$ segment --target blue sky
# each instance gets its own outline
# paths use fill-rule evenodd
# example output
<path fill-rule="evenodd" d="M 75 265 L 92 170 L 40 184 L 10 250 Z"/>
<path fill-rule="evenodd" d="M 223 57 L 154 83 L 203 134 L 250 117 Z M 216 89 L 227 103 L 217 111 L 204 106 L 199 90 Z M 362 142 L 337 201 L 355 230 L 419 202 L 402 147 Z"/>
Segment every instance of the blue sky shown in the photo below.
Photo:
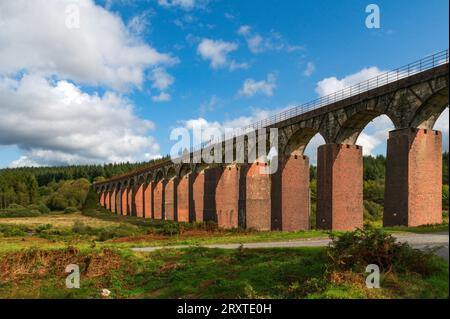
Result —
<path fill-rule="evenodd" d="M 173 144 L 168 138 L 172 128 L 200 122 L 208 126 L 218 126 L 246 124 L 285 108 L 306 102 L 318 96 L 320 81 L 334 76 L 341 84 L 352 75 L 359 80 L 385 70 L 392 69 L 448 47 L 449 29 L 448 0 L 418 1 L 375 1 L 381 12 L 381 29 L 368 29 L 365 25 L 367 1 L 342 1 L 206 0 L 98 1 L 78 0 L 56 4 L 51 1 L 33 1 L 23 4 L 0 3 L 0 46 L 9 48 L 0 55 L 0 89 L 5 90 L 0 109 L 6 105 L 4 130 L 0 130 L 0 167 L 28 165 L 55 165 L 80 163 L 145 160 L 161 154 L 167 154 Z M 390 125 L 381 119 L 365 130 L 366 136 L 373 136 L 370 154 L 384 153 L 384 140 Z M 80 16 L 78 28 L 61 27 L 60 23 L 77 10 Z M 23 127 L 13 124 L 21 114 Z M 439 128 L 444 130 L 448 140 L 448 127 L 441 123 Z M 115 137 L 120 139 L 116 144 L 106 140 Z M 30 40 L 30 31 L 39 41 Z M 314 146 L 307 150 L 313 158 Z M 60 98 L 65 107 L 58 109 Z M 61 115 L 73 120 L 68 123 Z M 99 128 L 97 132 L 90 127 L 95 125 Z"/>

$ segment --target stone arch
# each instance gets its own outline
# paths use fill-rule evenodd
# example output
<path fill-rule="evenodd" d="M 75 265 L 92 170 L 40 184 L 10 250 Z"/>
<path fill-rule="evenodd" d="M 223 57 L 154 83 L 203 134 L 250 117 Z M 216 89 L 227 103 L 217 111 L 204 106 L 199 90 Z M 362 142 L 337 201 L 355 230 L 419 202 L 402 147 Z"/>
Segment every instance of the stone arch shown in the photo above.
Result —
<path fill-rule="evenodd" d="M 191 164 L 181 164 L 178 170 L 177 177 L 182 177 L 186 175 L 191 173 L 193 170 Z"/>
<path fill-rule="evenodd" d="M 170 179 L 177 176 L 177 173 L 175 168 L 176 167 L 170 166 L 166 169 L 165 176 L 166 179 Z"/>
<path fill-rule="evenodd" d="M 303 155 L 306 148 L 310 141 L 316 134 L 320 134 L 320 132 L 312 128 L 300 128 L 291 135 L 286 144 L 282 150 L 281 154 L 286 155 Z"/>
<path fill-rule="evenodd" d="M 380 116 L 384 115 L 389 118 L 394 127 L 398 128 L 395 121 L 390 114 L 381 112 L 377 110 L 373 109 L 365 109 L 355 113 L 351 116 L 347 118 L 345 122 L 342 123 L 340 127 L 334 142 L 337 144 L 349 144 L 354 145 L 358 139 L 361 133 L 368 124 Z"/>
<path fill-rule="evenodd" d="M 146 176 L 142 175 L 139 175 L 136 180 L 137 181 L 137 185 L 141 185 L 145 183 L 147 179 Z"/>
<path fill-rule="evenodd" d="M 316 134 L 311 137 L 310 137 L 305 146 L 302 155 L 311 158 L 314 163 L 317 154 L 317 150 L 318 146 L 329 143 L 326 138 L 321 132 L 317 132 Z"/>
<path fill-rule="evenodd" d="M 410 123 L 410 127 L 425 129 L 432 129 L 437 120 L 441 114 L 449 105 L 449 87 L 444 87 L 433 94 L 427 99 L 422 103 L 415 113 Z"/>
<path fill-rule="evenodd" d="M 164 173 L 162 169 L 160 169 L 156 170 L 153 174 L 153 177 L 152 178 L 154 182 L 157 182 L 163 179 L 164 177 Z"/>

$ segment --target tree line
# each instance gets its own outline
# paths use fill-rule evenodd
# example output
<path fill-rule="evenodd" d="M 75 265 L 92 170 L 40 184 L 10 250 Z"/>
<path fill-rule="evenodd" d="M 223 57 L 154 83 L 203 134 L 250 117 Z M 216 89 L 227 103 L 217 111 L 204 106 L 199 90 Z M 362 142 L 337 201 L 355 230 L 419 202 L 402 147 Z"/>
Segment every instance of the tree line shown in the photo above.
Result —
<path fill-rule="evenodd" d="M 152 165 L 167 159 L 166 157 L 160 159 L 152 160 L 148 162 L 128 163 L 130 162 L 99 165 L 78 165 L 54 167 L 25 167 L 0 169 L 0 209 L 6 209 L 12 204 L 24 206 L 43 203 L 52 209 L 63 209 L 69 206 L 80 206 L 86 191 L 92 182 L 129 172 L 133 170 Z"/>

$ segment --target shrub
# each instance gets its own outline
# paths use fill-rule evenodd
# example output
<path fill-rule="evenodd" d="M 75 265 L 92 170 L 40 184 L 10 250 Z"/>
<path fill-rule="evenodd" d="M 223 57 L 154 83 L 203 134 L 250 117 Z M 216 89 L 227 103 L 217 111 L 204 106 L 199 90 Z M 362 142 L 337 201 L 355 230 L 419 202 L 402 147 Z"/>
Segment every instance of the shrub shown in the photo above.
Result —
<path fill-rule="evenodd" d="M 92 187 L 90 187 L 85 200 L 82 206 L 82 210 L 84 211 L 90 209 L 97 209 L 100 207 L 99 202 L 99 196 Z"/>
<path fill-rule="evenodd" d="M 43 214 L 48 214 L 50 213 L 50 209 L 44 204 L 42 203 L 37 206 L 39 206 L 38 210 Z"/>
<path fill-rule="evenodd" d="M 50 210 L 45 204 L 41 203 L 42 204 L 37 204 L 39 205 L 34 204 L 27 206 L 27 209 L 33 210 L 37 210 L 42 214 L 46 214 L 50 213 Z"/>
<path fill-rule="evenodd" d="M 91 235 L 94 233 L 95 235 L 95 230 L 91 227 L 82 222 L 77 220 L 78 221 L 75 221 L 72 227 L 72 232 L 82 235 Z"/>
<path fill-rule="evenodd" d="M 382 219 L 383 215 L 383 206 L 380 205 L 375 202 L 368 200 L 364 200 L 364 218 L 371 221 L 377 221 Z"/>
<path fill-rule="evenodd" d="M 36 217 L 41 215 L 41 214 L 38 210 L 20 209 L 3 209 L 5 210 L 0 210 L 0 218 L 4 218 L 21 217 Z"/>
<path fill-rule="evenodd" d="M 64 214 L 69 214 L 74 213 L 79 211 L 79 209 L 75 207 L 68 207 L 64 209 Z"/>
<path fill-rule="evenodd" d="M 6 224 L 0 224 L 0 237 L 20 237 L 28 235 L 26 234 L 31 230 L 26 226 L 22 225 Z"/>
<path fill-rule="evenodd" d="M 411 272 L 426 276 L 432 274 L 436 269 L 435 257 L 431 251 L 424 252 L 412 248 L 406 243 L 402 243 L 396 242 L 395 238 L 391 235 L 386 233 L 382 230 L 369 227 L 366 229 L 349 232 L 339 235 L 331 235 L 332 241 L 327 249 L 327 254 L 329 258 L 331 267 L 336 270 L 343 271 L 350 270 L 360 272 L 364 272 L 367 265 L 371 264 L 375 264 L 379 267 L 381 271 L 387 272 L 392 270 L 401 273 Z"/>
<path fill-rule="evenodd" d="M 443 185 L 442 188 L 442 206 L 444 210 L 449 210 L 449 185 Z"/>
<path fill-rule="evenodd" d="M 169 235 L 173 236 L 171 235 L 179 234 L 180 232 L 180 226 L 178 223 L 168 222 L 164 224 L 163 223 L 162 229 L 158 230 L 160 234 Z"/>
<path fill-rule="evenodd" d="M 115 238 L 128 237 L 132 236 L 141 235 L 142 233 L 139 229 L 139 228 L 128 225 L 120 225 L 122 226 L 117 226 L 105 228 L 101 230 L 97 237 L 98 242 L 99 241 L 104 241 Z"/>
<path fill-rule="evenodd" d="M 12 205 L 11 203 L 8 207 L 8 209 L 18 210 L 22 210 L 26 208 L 25 207 L 21 205 L 13 203 Z"/>
<path fill-rule="evenodd" d="M 69 206 L 67 199 L 62 195 L 56 193 L 49 198 L 48 205 L 52 210 L 63 210 L 67 207 Z"/>

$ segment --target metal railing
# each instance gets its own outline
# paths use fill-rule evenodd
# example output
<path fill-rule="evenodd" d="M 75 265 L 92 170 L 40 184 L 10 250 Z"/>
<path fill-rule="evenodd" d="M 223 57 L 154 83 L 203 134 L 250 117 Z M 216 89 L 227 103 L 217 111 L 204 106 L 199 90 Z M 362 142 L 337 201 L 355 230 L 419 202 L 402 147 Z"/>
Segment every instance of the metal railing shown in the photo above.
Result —
<path fill-rule="evenodd" d="M 339 91 L 324 96 L 301 105 L 277 114 L 273 116 L 255 123 L 243 128 L 244 131 L 248 129 L 256 129 L 266 127 L 285 120 L 325 106 L 336 102 L 362 93 L 368 91 L 413 75 L 433 68 L 445 64 L 449 62 L 449 50 L 447 49 L 421 59 L 391 71 L 386 72 L 354 85 L 345 88 Z"/>
<path fill-rule="evenodd" d="M 236 136 L 242 135 L 251 130 L 255 130 L 269 127 L 275 124 L 298 116 L 356 95 L 357 95 L 399 80 L 434 68 L 449 63 L 449 50 L 447 49 L 426 57 L 393 70 L 382 73 L 374 77 L 354 85 L 346 87 L 343 89 L 281 112 L 263 120 L 258 121 L 245 127 L 239 128 L 235 131 Z M 201 151 L 200 150 L 225 141 L 223 136 L 214 140 L 191 147 L 190 153 Z M 163 166 L 165 162 L 163 163 L 158 163 L 155 167 Z M 180 154 L 180 157 L 184 156 Z"/>
<path fill-rule="evenodd" d="M 449 63 L 449 50 L 447 49 L 426 57 L 393 70 L 382 73 L 372 78 L 327 95 L 321 97 L 303 104 L 284 111 L 262 120 L 241 128 L 237 128 L 235 132 L 237 136 L 245 134 L 248 130 L 256 130 L 262 128 L 266 128 L 277 123 L 293 118 L 306 113 L 348 98 L 371 90 L 399 80 L 431 69 Z M 224 141 L 224 135 L 222 137 L 209 141 L 208 146 Z M 206 146 L 203 144 L 197 145 L 191 148 L 191 152 L 199 151 Z"/>

